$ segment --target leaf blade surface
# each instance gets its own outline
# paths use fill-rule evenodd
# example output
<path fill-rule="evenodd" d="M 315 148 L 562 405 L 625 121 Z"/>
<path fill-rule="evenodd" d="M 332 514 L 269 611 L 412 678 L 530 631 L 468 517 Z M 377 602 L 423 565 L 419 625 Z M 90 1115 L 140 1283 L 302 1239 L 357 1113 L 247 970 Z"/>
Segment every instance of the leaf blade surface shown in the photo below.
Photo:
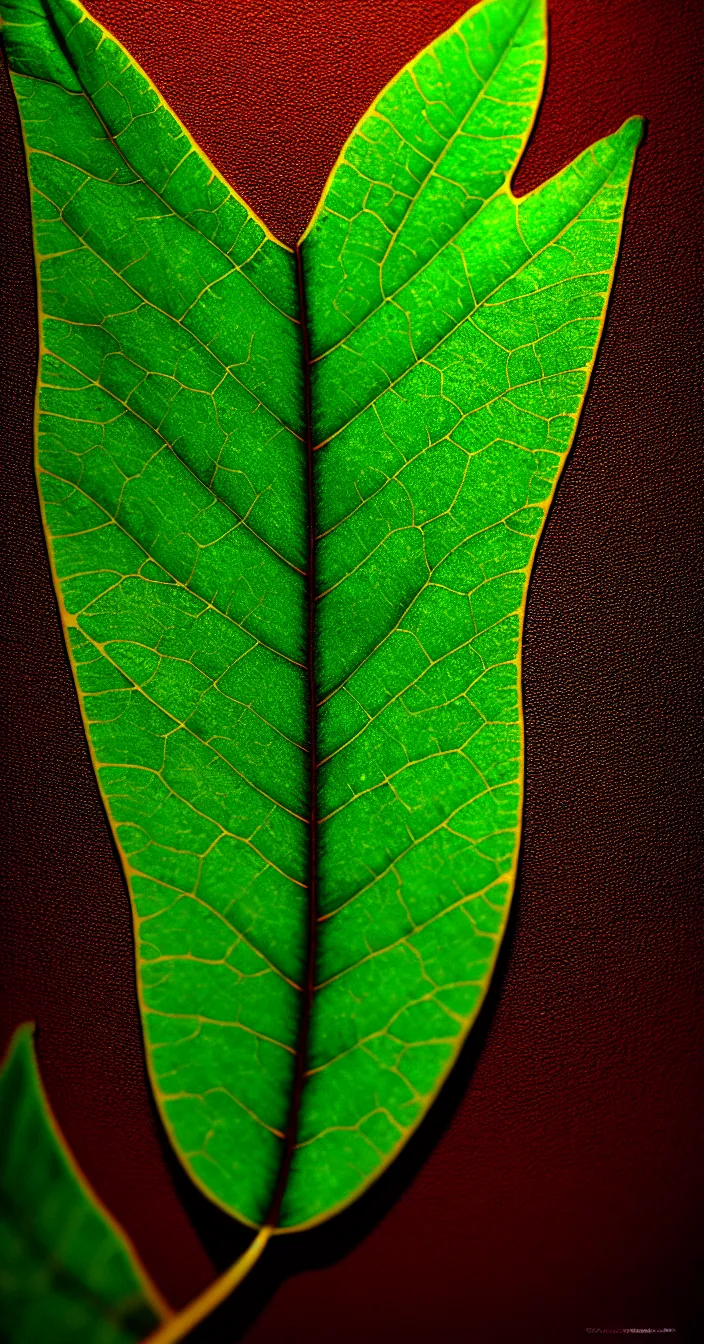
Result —
<path fill-rule="evenodd" d="M 273 239 L 212 169 L 128 55 L 71 0 L 7 0 L 5 34 L 29 155 L 44 351 L 40 370 L 38 478 L 64 623 L 99 781 L 129 881 L 135 914 L 140 996 L 152 1080 L 169 1132 L 201 1185 L 252 1222 L 265 1217 L 268 1187 L 279 1165 L 303 960 L 307 790 L 302 567 L 307 547 L 298 302 L 293 255 Z"/>
<path fill-rule="evenodd" d="M 312 1077 L 301 1104 L 300 1137 L 282 1214 L 294 1224 L 323 1217 L 333 1197 L 341 1204 L 385 1167 L 423 1114 L 452 1063 L 482 1002 L 505 926 L 518 860 L 523 781 L 520 645 L 527 584 L 535 548 L 564 458 L 571 444 L 599 337 L 615 263 L 625 198 L 640 123 L 634 120 L 521 201 L 509 185 L 537 108 L 545 62 L 544 5 L 498 1 L 475 9 L 395 80 L 350 138 L 303 244 L 314 360 L 311 373 L 318 519 L 317 670 L 320 698 L 320 930 L 310 1049 Z M 358 308 L 340 315 L 352 287 Z"/>
<path fill-rule="evenodd" d="M 34 1050 L 32 1024 L 17 1028 L 0 1074 L 0 1297 L 2 1301 L 2 1337 L 10 1344 L 70 1344 L 128 1344 L 143 1339 L 163 1315 L 162 1305 L 119 1227 L 113 1223 L 77 1170 L 60 1135 L 44 1095 Z"/>
<path fill-rule="evenodd" d="M 71 0 L 2 0 L 5 33 L 29 151 L 43 328 L 39 473 L 48 536 L 98 778 L 122 854 L 136 915 L 140 993 L 152 1084 L 179 1155 L 207 1193 L 246 1222 L 294 1228 L 317 1222 L 357 1196 L 387 1165 L 426 1112 L 475 1018 L 492 973 L 515 881 L 522 803 L 521 628 L 533 553 L 580 413 L 604 320 L 640 123 L 635 118 L 521 201 L 509 186 L 537 109 L 545 68 L 546 18 L 541 0 L 484 0 L 390 83 L 347 142 L 296 256 L 280 246 L 214 171 L 129 56 Z M 314 936 L 310 939 L 311 815 L 316 817 Z M 312 611 L 314 724 L 308 706 L 309 616 Z M 310 532 L 314 529 L 314 592 L 307 592 Z M 312 453 L 312 499 L 306 481 L 306 441 Z"/>

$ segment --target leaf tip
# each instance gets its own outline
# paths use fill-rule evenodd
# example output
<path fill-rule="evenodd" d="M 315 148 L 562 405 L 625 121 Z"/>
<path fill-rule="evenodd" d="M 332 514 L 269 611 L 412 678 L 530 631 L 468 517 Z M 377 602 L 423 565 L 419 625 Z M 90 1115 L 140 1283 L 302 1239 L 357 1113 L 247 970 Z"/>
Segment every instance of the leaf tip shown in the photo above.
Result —
<path fill-rule="evenodd" d="M 639 115 L 635 115 L 626 120 L 623 124 L 618 133 L 621 138 L 624 150 L 630 150 L 634 152 L 641 142 L 644 136 L 646 127 L 646 119 Z"/>
<path fill-rule="evenodd" d="M 0 1066 L 3 1067 L 9 1064 L 10 1058 L 22 1050 L 33 1049 L 34 1045 L 35 1024 L 33 1020 L 27 1020 L 18 1025 L 14 1031 L 6 1047 L 4 1056 L 0 1061 Z"/>

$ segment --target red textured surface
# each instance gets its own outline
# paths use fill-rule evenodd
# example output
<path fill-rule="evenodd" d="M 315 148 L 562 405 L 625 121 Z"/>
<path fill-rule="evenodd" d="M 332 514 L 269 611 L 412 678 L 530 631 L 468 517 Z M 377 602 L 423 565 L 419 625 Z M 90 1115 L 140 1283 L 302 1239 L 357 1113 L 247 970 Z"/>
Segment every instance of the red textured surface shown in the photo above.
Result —
<path fill-rule="evenodd" d="M 586 1339 L 586 1327 L 677 1327 L 676 1341 L 697 1337 L 694 1277 L 697 1059 L 695 983 L 700 937 L 701 861 L 698 600 L 696 501 L 703 463 L 697 368 L 701 311 L 694 254 L 701 224 L 699 167 L 692 150 L 702 132 L 696 62 L 699 11 L 695 0 L 552 0 L 551 65 L 541 120 L 517 182 L 525 191 L 636 111 L 649 117 L 648 136 L 639 154 L 612 308 L 583 422 L 539 554 L 529 600 L 525 652 L 527 799 L 522 876 L 502 970 L 474 1044 L 410 1155 L 372 1197 L 322 1231 L 278 1246 L 236 1305 L 197 1338 L 230 1341 L 246 1327 L 249 1344 L 471 1340 L 473 1344 L 535 1344 Z M 7 313 L 5 486 L 8 491 L 6 585 L 8 730 L 3 775 L 9 791 L 3 1016 L 6 1032 L 29 1015 L 39 1022 L 39 1055 L 56 1112 L 82 1167 L 133 1238 L 167 1295 L 183 1303 L 213 1272 L 195 1225 L 218 1263 L 232 1253 L 223 1219 L 188 1190 L 161 1139 L 145 1080 L 133 981 L 128 903 L 93 780 L 52 596 L 32 477 L 33 281 L 23 169 L 12 105 L 5 96 L 2 123 L 11 227 L 6 242 Z M 345 136 L 375 94 L 398 67 L 462 13 L 464 0 L 168 0 L 93 0 L 92 11 L 128 46 L 220 169 L 284 240 L 302 232 Z"/>

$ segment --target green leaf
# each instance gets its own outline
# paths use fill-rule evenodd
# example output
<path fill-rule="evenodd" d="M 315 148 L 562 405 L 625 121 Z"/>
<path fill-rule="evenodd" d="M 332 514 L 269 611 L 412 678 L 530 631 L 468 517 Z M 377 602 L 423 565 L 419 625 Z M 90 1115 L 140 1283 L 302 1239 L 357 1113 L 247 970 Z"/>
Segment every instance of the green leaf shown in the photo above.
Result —
<path fill-rule="evenodd" d="M 143 1339 L 167 1311 L 124 1235 L 105 1210 L 73 1162 L 51 1112 L 40 1079 L 33 1044 L 33 1024 L 25 1024 L 16 1030 L 0 1075 L 0 1334 L 7 1344 L 129 1344 Z"/>
<path fill-rule="evenodd" d="M 530 195 L 516 200 L 509 184 L 534 119 L 545 69 L 546 21 L 542 0 L 485 0 L 390 83 L 344 147 L 314 219 L 295 253 L 278 243 L 217 174 L 126 52 L 72 0 L 0 0 L 7 47 L 29 152 L 42 326 L 38 471 L 50 551 L 96 771 L 127 874 L 135 912 L 139 989 L 151 1078 L 167 1129 L 189 1173 L 212 1198 L 247 1223 L 291 1229 L 317 1222 L 357 1196 L 389 1163 L 428 1109 L 480 1009 L 505 927 L 519 852 L 523 770 L 520 651 L 526 588 L 538 538 L 578 420 L 603 325 L 640 123 L 634 118 Z"/>

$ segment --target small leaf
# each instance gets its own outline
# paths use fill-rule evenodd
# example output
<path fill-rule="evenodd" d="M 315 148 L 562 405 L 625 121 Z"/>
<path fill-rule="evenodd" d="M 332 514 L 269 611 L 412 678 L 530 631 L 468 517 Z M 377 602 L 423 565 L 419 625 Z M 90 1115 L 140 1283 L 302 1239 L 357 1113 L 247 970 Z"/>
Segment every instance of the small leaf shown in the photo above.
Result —
<path fill-rule="evenodd" d="M 51 1112 L 41 1084 L 34 1051 L 32 1024 L 25 1024 L 16 1030 L 0 1075 L 0 1306 L 2 1339 L 9 1344 L 126 1344 L 143 1339 L 167 1311 L 147 1277 L 124 1234 L 109 1216 L 73 1162 Z"/>
<path fill-rule="evenodd" d="M 356 1197 L 389 1163 L 427 1111 L 477 1015 L 495 964 L 516 877 L 523 790 L 520 648 L 527 584 L 540 532 L 577 425 L 605 316 L 640 123 L 635 118 L 522 200 L 509 187 L 537 110 L 546 62 L 546 20 L 542 0 L 485 0 L 391 81 L 344 147 L 311 225 L 294 253 L 276 241 L 214 170 L 129 55 L 72 0 L 0 0 L 6 41 L 28 149 L 42 319 L 38 475 L 52 562 L 97 775 L 129 882 L 136 920 L 139 987 L 151 1080 L 170 1136 L 190 1174 L 212 1198 L 248 1224 L 292 1229 L 319 1221 Z"/>

